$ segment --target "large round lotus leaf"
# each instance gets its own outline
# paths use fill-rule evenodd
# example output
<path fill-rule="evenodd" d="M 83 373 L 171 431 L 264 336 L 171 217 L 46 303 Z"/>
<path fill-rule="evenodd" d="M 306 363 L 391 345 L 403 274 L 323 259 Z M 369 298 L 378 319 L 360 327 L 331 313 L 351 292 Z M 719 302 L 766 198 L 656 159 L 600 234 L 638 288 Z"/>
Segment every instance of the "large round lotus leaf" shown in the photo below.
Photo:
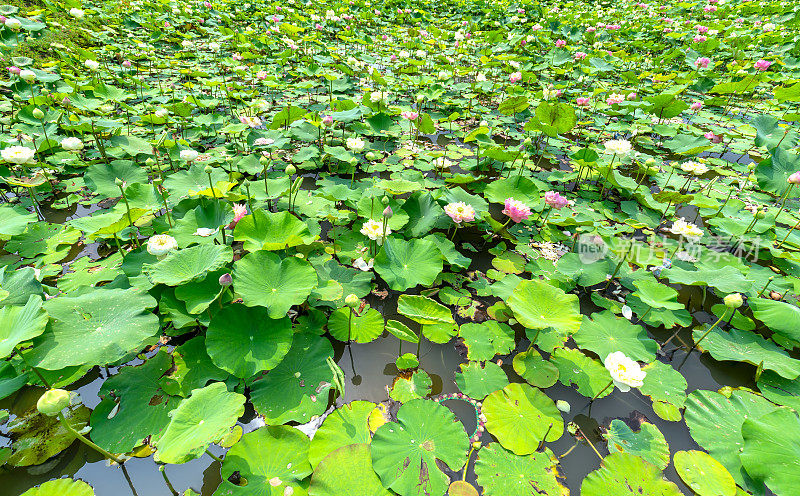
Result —
<path fill-rule="evenodd" d="M 480 496 L 478 490 L 468 482 L 461 480 L 455 480 L 450 483 L 448 490 L 448 496 Z"/>
<path fill-rule="evenodd" d="M 609 453 L 622 452 L 632 454 L 641 458 L 663 470 L 669 463 L 670 454 L 668 445 L 663 435 L 656 426 L 648 422 L 642 422 L 638 431 L 635 431 L 620 419 L 613 419 L 605 435 Z"/>
<path fill-rule="evenodd" d="M 547 448 L 542 452 L 535 452 L 524 456 L 517 455 L 505 449 L 498 443 L 490 443 L 482 448 L 478 453 L 478 457 L 475 463 L 475 470 L 478 484 L 484 489 L 483 496 L 527 496 L 536 495 L 559 496 L 569 496 L 569 491 L 560 481 L 562 475 L 559 470 L 558 458 Z"/>
<path fill-rule="evenodd" d="M 202 455 L 211 443 L 223 437 L 243 414 L 245 397 L 239 393 L 228 392 L 225 384 L 217 382 L 200 389 L 193 390 L 190 397 L 182 401 L 172 413 L 170 421 L 161 437 L 154 442 L 157 451 L 155 457 L 160 462 L 174 464 L 184 463 Z"/>
<path fill-rule="evenodd" d="M 206 386 L 211 381 L 224 381 L 230 375 L 216 366 L 211 360 L 207 353 L 204 336 L 198 336 L 175 348 L 172 354 L 174 364 L 174 368 L 171 372 L 160 379 L 161 388 L 169 394 L 188 397 L 192 390 Z"/>
<path fill-rule="evenodd" d="M 10 421 L 7 426 L 7 436 L 11 441 L 11 453 L 5 463 L 12 466 L 28 466 L 41 464 L 70 446 L 75 440 L 74 435 L 63 426 L 56 417 L 47 416 L 39 413 L 34 407 Z M 90 410 L 82 405 L 73 405 L 62 412 L 70 426 L 79 431 L 86 427 L 89 421 Z"/>
<path fill-rule="evenodd" d="M 540 196 L 539 189 L 533 181 L 529 177 L 516 176 L 513 177 L 497 179 L 490 182 L 483 193 L 486 199 L 494 203 L 504 203 L 505 199 L 510 198 L 521 201 L 530 207 L 534 207 L 540 202 Z"/>
<path fill-rule="evenodd" d="M 613 453 L 604 458 L 600 468 L 590 473 L 583 481 L 581 485 L 581 496 L 679 496 L 683 495 L 675 484 L 664 479 L 660 470 L 655 466 L 634 455 L 623 453 Z"/>
<path fill-rule="evenodd" d="M 486 428 L 504 447 L 519 455 L 534 453 L 543 439 L 549 442 L 558 440 L 563 434 L 564 424 L 561 414 L 551 399 L 541 391 L 526 384 L 512 383 L 501 390 L 493 392 L 484 400 L 482 410 L 486 418 Z"/>
<path fill-rule="evenodd" d="M 794 340 L 800 339 L 800 309 L 798 306 L 784 302 L 763 298 L 751 298 L 748 302 L 753 311 L 754 317 L 763 322 L 773 331 Z"/>
<path fill-rule="evenodd" d="M 406 342 L 417 343 L 419 339 L 418 335 L 413 332 L 408 326 L 396 320 L 388 320 L 385 325 L 385 329 L 399 339 Z"/>
<path fill-rule="evenodd" d="M 573 339 L 580 348 L 594 352 L 603 360 L 611 353 L 618 351 L 622 352 L 631 359 L 648 363 L 655 359 L 655 353 L 658 348 L 658 344 L 647 336 L 646 330 L 641 326 L 633 324 L 626 319 L 617 316 L 611 312 L 607 310 L 592 314 L 591 317 L 583 316 L 583 322 L 579 330 L 573 335 Z"/>
<path fill-rule="evenodd" d="M 765 339 L 755 332 L 733 329 L 726 331 L 716 326 L 705 338 L 699 346 L 702 350 L 708 351 L 714 359 L 721 361 L 733 361 L 749 363 L 755 366 L 762 366 L 764 370 L 772 370 L 786 379 L 796 379 L 800 373 L 800 360 L 795 359 L 774 343 Z M 695 342 L 699 341 L 706 331 L 705 327 L 695 328 L 693 335 Z"/>
<path fill-rule="evenodd" d="M 646 365 L 642 368 L 646 373 L 644 384 L 638 389 L 642 394 L 650 396 L 653 401 L 664 402 L 674 405 L 680 409 L 684 406 L 688 384 L 685 377 L 671 365 L 659 361 L 655 361 Z"/>
<path fill-rule="evenodd" d="M 280 363 L 291 347 L 293 336 L 291 320 L 287 317 L 276 319 L 270 318 L 268 310 L 263 307 L 249 307 L 239 304 L 229 304 L 214 314 L 206 333 L 206 345 L 209 356 L 216 366 L 240 378 L 246 379 L 261 371 L 270 370 Z"/>
<path fill-rule="evenodd" d="M 351 309 L 348 307 L 343 307 L 331 313 L 328 323 L 328 329 L 332 337 L 340 341 L 346 342 L 349 340 L 359 343 L 368 343 L 373 341 L 383 333 L 384 327 L 384 323 L 383 316 L 377 311 L 371 308 L 364 309 L 360 315 L 353 311 L 350 318 Z"/>
<path fill-rule="evenodd" d="M 213 494 L 217 496 L 305 496 L 307 485 L 303 480 L 313 472 L 308 459 L 309 438 L 300 431 L 289 426 L 266 426 L 245 434 L 240 441 L 228 451 L 221 469 L 223 482 Z M 237 485 L 227 481 L 234 473 L 238 473 L 243 485 Z"/>
<path fill-rule="evenodd" d="M 0 235 L 7 236 L 13 236 L 25 232 L 26 228 L 33 223 L 37 222 L 38 216 L 34 213 L 30 212 L 21 206 L 12 206 L 5 203 L 0 206 Z"/>
<path fill-rule="evenodd" d="M 542 358 L 541 354 L 536 350 L 532 348 L 526 351 L 516 354 L 513 359 L 512 365 L 515 372 L 527 382 L 533 386 L 540 388 L 548 388 L 554 385 L 557 381 L 559 377 L 559 369 L 551 362 Z"/>
<path fill-rule="evenodd" d="M 689 451 L 680 451 L 674 454 L 674 463 L 676 471 L 686 485 L 690 487 L 698 496 L 734 496 L 736 492 L 736 484 L 733 478 L 726 468 L 705 452 L 694 450 Z"/>
<path fill-rule="evenodd" d="M 426 296 L 402 294 L 398 299 L 397 304 L 397 312 L 422 325 L 430 325 L 440 323 L 455 323 L 451 310 L 432 299 Z"/>
<path fill-rule="evenodd" d="M 449 479 L 437 466 L 437 459 L 452 470 L 459 470 L 465 463 L 469 441 L 462 425 L 448 408 L 430 400 L 416 399 L 402 405 L 397 412 L 397 422 L 388 422 L 377 429 L 373 438 L 371 449 L 373 467 L 385 487 L 392 490 L 402 496 L 423 496 L 444 494 L 449 484 Z"/>
<path fill-rule="evenodd" d="M 196 196 L 200 192 L 208 190 L 208 196 L 212 196 L 210 191 L 209 182 L 209 175 L 204 172 L 205 167 L 198 162 L 194 162 L 188 170 L 181 170 L 168 176 L 164 183 L 164 187 L 169 191 L 171 197 L 175 197 Z M 211 174 L 211 181 L 215 184 L 228 179 L 228 175 L 224 171 L 219 168 L 213 168 Z"/>
<path fill-rule="evenodd" d="M 393 290 L 404 291 L 418 285 L 431 286 L 443 269 L 443 260 L 442 255 L 437 246 L 431 241 L 423 239 L 413 239 L 409 241 L 392 238 L 388 238 L 375 258 L 374 265 L 375 270 Z"/>
<path fill-rule="evenodd" d="M 423 398 L 429 395 L 431 391 L 432 381 L 429 375 L 423 370 L 417 370 L 407 375 L 403 374 L 396 378 L 392 386 L 390 393 L 390 398 L 395 401 L 404 403 L 414 399 Z"/>
<path fill-rule="evenodd" d="M 762 415 L 748 415 L 742 426 L 742 436 L 744 440 L 744 448 L 741 453 L 741 462 L 747 473 L 756 480 L 763 481 L 772 492 L 778 495 L 789 495 L 796 494 L 800 485 L 800 422 L 796 413 L 787 408 L 782 408 Z"/>
<path fill-rule="evenodd" d="M 325 359 L 335 357 L 330 341 L 326 338 L 306 333 L 300 333 L 295 335 L 290 351 L 279 365 L 264 376 L 251 381 L 251 400 L 257 412 L 263 416 L 267 424 L 274 425 L 295 421 L 302 423 L 308 422 L 314 416 L 322 414 L 327 407 L 329 391 L 332 384 L 333 374 Z"/>
<path fill-rule="evenodd" d="M 175 220 L 175 226 L 168 231 L 175 238 L 179 247 L 187 247 L 193 244 L 212 244 L 222 239 L 220 231 L 223 227 L 228 225 L 234 218 L 233 208 L 226 202 L 219 200 L 207 198 L 201 198 L 197 207 L 185 214 L 182 218 Z M 198 229 L 210 229 L 214 234 L 207 236 L 198 235 Z"/>
<path fill-rule="evenodd" d="M 145 309 L 156 307 L 156 300 L 148 294 L 138 292 L 134 289 L 97 289 L 79 296 L 60 296 L 47 301 L 44 306 L 52 319 L 49 330 L 34 340 L 34 347 L 27 358 L 41 368 L 55 370 L 74 365 L 94 366 L 112 363 L 141 348 L 159 331 L 158 317 Z"/>
<path fill-rule="evenodd" d="M 366 272 L 356 269 L 343 266 L 334 259 L 329 259 L 322 262 L 312 261 L 312 264 L 317 272 L 319 281 L 337 282 L 341 289 L 342 294 L 338 299 L 322 300 L 338 306 L 344 305 L 344 298 L 350 294 L 354 294 L 360 298 L 366 296 L 371 291 L 372 287 L 371 282 L 374 277 L 374 273 L 370 271 Z"/>
<path fill-rule="evenodd" d="M 233 279 L 236 291 L 242 298 L 245 305 L 268 307 L 271 318 L 280 318 L 285 316 L 291 306 L 303 303 L 317 284 L 317 274 L 309 263 L 296 257 L 289 257 L 282 259 L 276 254 L 268 251 L 260 250 L 246 255 L 234 263 Z"/>
<path fill-rule="evenodd" d="M 114 453 L 124 453 L 130 451 L 146 437 L 151 435 L 153 440 L 158 438 L 170 421 L 169 413 L 178 406 L 181 398 L 167 394 L 161 388 L 159 379 L 173 367 L 172 358 L 166 351 L 160 351 L 141 365 L 121 367 L 117 374 L 107 379 L 102 385 L 98 394 L 102 399 L 99 405 L 93 410 L 90 423 L 92 427 L 91 439 L 100 446 Z"/>
<path fill-rule="evenodd" d="M 596 395 L 601 398 L 613 393 L 613 388 L 607 386 L 612 379 L 608 371 L 602 363 L 585 355 L 579 350 L 564 348 L 557 348 L 549 360 L 559 369 L 558 381 L 567 386 L 573 384 L 577 385 L 577 391 L 582 395 L 590 398 Z"/>
<path fill-rule="evenodd" d="M 148 182 L 148 176 L 145 169 L 130 161 L 115 160 L 110 163 L 97 162 L 88 167 L 84 175 L 84 182 L 89 189 L 101 196 L 112 198 L 120 196 L 120 190 L 115 181 L 118 179 L 128 184 Z"/>
<path fill-rule="evenodd" d="M 42 307 L 42 300 L 39 296 L 31 295 L 24 306 L 5 306 L 0 309 L 0 358 L 4 358 L 11 354 L 15 347 L 20 343 L 34 338 L 42 334 L 48 321 L 48 315 Z"/>
<path fill-rule="evenodd" d="M 247 215 L 238 222 L 234 230 L 234 241 L 243 241 L 245 250 L 252 252 L 258 250 L 267 250 L 272 251 L 285 249 L 313 242 L 315 236 L 311 235 L 307 225 L 292 214 L 287 211 L 273 213 L 258 209 L 251 215 Z"/>
<path fill-rule="evenodd" d="M 80 480 L 64 479 L 56 479 L 44 483 L 26 491 L 20 496 L 94 496 L 94 489 L 88 484 Z"/>
<path fill-rule="evenodd" d="M 466 323 L 461 326 L 459 330 L 459 334 L 467 348 L 467 356 L 468 360 L 481 361 L 491 360 L 496 354 L 504 355 L 509 353 L 513 350 L 515 345 L 514 332 L 512 328 L 504 323 L 500 323 L 494 320 L 490 320 L 483 323 Z"/>
<path fill-rule="evenodd" d="M 800 411 L 800 381 L 786 379 L 771 371 L 765 371 L 759 378 L 757 382 L 758 388 L 765 397 L 776 404 L 787 406 L 797 411 Z"/>
<path fill-rule="evenodd" d="M 460 370 L 455 373 L 455 382 L 461 391 L 468 396 L 474 399 L 481 400 L 491 393 L 503 388 L 509 384 L 506 374 L 500 366 L 493 362 L 486 361 L 482 363 L 476 362 L 460 363 Z"/>
<path fill-rule="evenodd" d="M 523 280 L 516 287 L 507 302 L 517 320 L 526 327 L 532 329 L 546 329 L 552 327 L 560 333 L 569 335 L 577 331 L 581 326 L 581 319 L 580 308 L 577 295 L 567 294 L 562 290 L 540 280 Z"/>
<path fill-rule="evenodd" d="M 203 279 L 207 273 L 220 269 L 232 259 L 232 249 L 225 245 L 213 245 L 207 244 L 171 251 L 166 257 L 152 265 L 143 269 L 154 284 L 164 284 L 170 286 L 177 286 L 190 281 Z"/>
<path fill-rule="evenodd" d="M 321 460 L 338 448 L 357 443 L 369 443 L 371 439 L 368 424 L 368 418 L 377 405 L 367 401 L 354 401 L 336 409 L 328 415 L 312 438 L 309 450 L 309 460 L 312 467 L 316 467 Z"/>
<path fill-rule="evenodd" d="M 383 487 L 380 480 L 373 469 L 369 444 L 359 443 L 341 447 L 332 452 L 317 465 L 311 478 L 308 492 L 309 496 L 338 496 L 342 495 L 359 496 L 390 496 L 392 493 Z"/>
<path fill-rule="evenodd" d="M 693 439 L 715 459 L 719 461 L 731 474 L 738 485 L 755 492 L 762 493 L 763 484 L 753 480 L 743 467 L 740 455 L 745 443 L 742 434 L 742 426 L 746 418 L 757 418 L 776 409 L 774 405 L 759 395 L 741 390 L 733 390 L 729 397 L 713 391 L 699 390 L 690 394 L 686 402 L 685 420 Z"/>
<path fill-rule="evenodd" d="M 457 334 L 458 326 L 454 321 L 453 323 L 440 323 L 423 325 L 421 330 L 424 337 L 430 341 L 435 343 L 442 344 L 449 342 L 451 338 Z"/>
<path fill-rule="evenodd" d="M 175 288 L 175 297 L 185 303 L 187 312 L 196 315 L 205 312 L 209 307 L 222 293 L 225 287 L 219 284 L 219 277 L 228 272 L 225 268 L 207 274 L 204 279 L 187 282 Z"/>
<path fill-rule="evenodd" d="M 632 293 L 641 301 L 647 305 L 655 309 L 680 310 L 685 308 L 683 304 L 677 301 L 678 292 L 672 288 L 653 279 L 643 279 L 632 283 L 638 289 Z"/>

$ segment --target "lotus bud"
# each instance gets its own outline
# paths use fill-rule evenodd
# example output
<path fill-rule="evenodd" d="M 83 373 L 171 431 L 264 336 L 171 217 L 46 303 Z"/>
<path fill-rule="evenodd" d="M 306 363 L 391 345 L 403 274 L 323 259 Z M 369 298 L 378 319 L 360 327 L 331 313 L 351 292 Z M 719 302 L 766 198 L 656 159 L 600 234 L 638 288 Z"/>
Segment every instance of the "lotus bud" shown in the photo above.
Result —
<path fill-rule="evenodd" d="M 145 164 L 149 167 L 152 168 L 156 163 L 154 159 L 152 158 L 148 158 L 145 160 Z"/>
<path fill-rule="evenodd" d="M 383 211 L 383 216 L 387 219 L 391 219 L 393 215 L 393 212 L 390 206 L 387 206 Z"/>
<path fill-rule="evenodd" d="M 384 206 L 388 206 L 389 202 L 389 200 L 388 196 L 383 196 L 382 200 L 381 198 L 381 202 Z"/>
<path fill-rule="evenodd" d="M 208 165 L 206 165 L 204 169 L 204 171 L 206 174 L 210 174 L 214 171 L 213 170 L 212 166 Z"/>
<path fill-rule="evenodd" d="M 63 106 L 67 106 L 70 105 L 71 101 L 68 97 L 64 97 L 61 102 L 62 107 Z"/>
<path fill-rule="evenodd" d="M 354 294 L 350 293 L 345 299 L 345 303 L 348 307 L 352 308 L 356 308 L 360 303 L 360 299 Z"/>
<path fill-rule="evenodd" d="M 567 401 L 563 400 L 557 400 L 556 402 L 556 406 L 559 411 L 563 412 L 568 414 L 571 410 L 571 406 Z"/>
<path fill-rule="evenodd" d="M 35 108 L 32 112 L 33 117 L 36 119 L 40 120 L 44 118 L 44 114 L 39 108 Z"/>
<path fill-rule="evenodd" d="M 266 167 L 270 162 L 271 161 L 268 156 L 264 155 L 263 155 L 259 158 L 259 162 L 261 165 Z"/>
<path fill-rule="evenodd" d="M 116 177 L 114 180 L 115 185 L 119 187 L 122 187 L 124 183 L 119 177 Z"/>
<path fill-rule="evenodd" d="M 49 416 L 56 416 L 65 408 L 69 406 L 70 402 L 70 392 L 62 389 L 50 389 L 41 396 L 37 402 L 37 410 L 42 414 Z"/>
<path fill-rule="evenodd" d="M 232 277 L 230 273 L 225 273 L 219 277 L 219 284 L 224 287 L 230 286 L 232 283 Z"/>
<path fill-rule="evenodd" d="M 522 142 L 523 146 L 527 146 L 531 144 L 532 142 L 533 141 L 529 138 L 527 138 Z"/>
<path fill-rule="evenodd" d="M 371 151 L 370 151 L 365 154 L 365 158 L 369 161 L 374 161 L 378 159 L 378 155 L 375 153 Z"/>
<path fill-rule="evenodd" d="M 743 299 L 741 293 L 733 293 L 724 297 L 724 304 L 729 308 L 737 309 L 743 305 Z"/>
<path fill-rule="evenodd" d="M 285 172 L 286 174 L 290 176 L 296 174 L 297 171 L 296 167 L 290 164 L 286 167 Z"/>

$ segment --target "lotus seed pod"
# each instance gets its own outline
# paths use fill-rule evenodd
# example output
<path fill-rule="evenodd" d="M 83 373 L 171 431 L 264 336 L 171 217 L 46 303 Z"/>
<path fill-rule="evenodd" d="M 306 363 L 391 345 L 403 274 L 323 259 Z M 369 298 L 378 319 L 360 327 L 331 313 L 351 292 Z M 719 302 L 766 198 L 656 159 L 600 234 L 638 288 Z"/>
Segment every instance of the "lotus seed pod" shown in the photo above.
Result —
<path fill-rule="evenodd" d="M 32 112 L 33 117 L 36 119 L 40 120 L 44 118 L 44 114 L 39 108 L 35 108 Z"/>
<path fill-rule="evenodd" d="M 290 165 L 287 166 L 285 170 L 285 173 L 290 176 L 296 174 L 297 170 L 296 167 L 290 164 Z"/>
<path fill-rule="evenodd" d="M 737 293 L 733 293 L 724 297 L 724 303 L 726 307 L 735 309 L 741 307 L 743 304 L 743 299 L 741 294 Z"/>
<path fill-rule="evenodd" d="M 119 187 L 121 187 L 123 184 L 123 180 L 118 177 L 117 176 L 114 180 L 115 185 Z"/>
<path fill-rule="evenodd" d="M 69 406 L 70 402 L 70 394 L 68 391 L 61 389 L 50 389 L 41 396 L 37 402 L 37 410 L 42 414 L 49 416 L 56 416 L 65 408 Z"/>
<path fill-rule="evenodd" d="M 213 168 L 210 165 L 206 165 L 208 166 L 205 166 L 204 171 L 206 174 L 210 174 L 213 172 Z"/>
<path fill-rule="evenodd" d="M 259 163 L 263 166 L 265 166 L 269 165 L 270 161 L 269 157 L 262 155 L 259 159 Z"/>
<path fill-rule="evenodd" d="M 374 161 L 378 159 L 378 155 L 375 153 L 371 151 L 370 151 L 365 154 L 365 158 L 370 161 Z"/>
<path fill-rule="evenodd" d="M 345 299 L 345 304 L 349 307 L 351 308 L 355 308 L 359 305 L 360 301 L 359 299 L 356 295 L 351 293 Z"/>
<path fill-rule="evenodd" d="M 225 273 L 219 277 L 219 284 L 224 287 L 230 286 L 232 283 L 232 277 L 230 273 Z"/>
<path fill-rule="evenodd" d="M 144 161 L 147 166 L 152 168 L 156 163 L 154 159 L 152 158 L 148 158 Z"/>

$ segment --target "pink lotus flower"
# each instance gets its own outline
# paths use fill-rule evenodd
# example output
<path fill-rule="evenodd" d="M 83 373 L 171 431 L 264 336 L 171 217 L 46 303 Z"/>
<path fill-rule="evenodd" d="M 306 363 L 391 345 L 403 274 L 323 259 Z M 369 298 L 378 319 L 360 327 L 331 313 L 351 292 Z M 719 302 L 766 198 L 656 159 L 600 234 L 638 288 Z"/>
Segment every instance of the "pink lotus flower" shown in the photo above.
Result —
<path fill-rule="evenodd" d="M 554 191 L 547 191 L 544 196 L 545 203 L 552 207 L 556 209 L 560 209 L 564 207 L 568 204 L 568 200 L 563 196 L 559 193 Z"/>
<path fill-rule="evenodd" d="M 799 171 L 790 175 L 787 180 L 790 184 L 800 184 L 800 171 Z"/>
<path fill-rule="evenodd" d="M 268 74 L 267 72 L 262 70 L 263 71 L 258 71 L 256 74 L 257 79 L 260 80 L 264 80 L 267 78 Z"/>
<path fill-rule="evenodd" d="M 699 34 L 706 34 L 709 30 L 710 29 L 706 26 L 701 25 L 697 25 L 696 28 Z"/>
<path fill-rule="evenodd" d="M 695 35 L 693 39 L 694 42 L 699 43 L 705 42 L 707 39 L 707 37 L 702 35 Z"/>
<path fill-rule="evenodd" d="M 125 60 L 124 62 L 123 60 L 122 66 L 126 68 L 130 68 L 132 65 L 132 64 L 129 60 Z"/>
<path fill-rule="evenodd" d="M 317 23 L 315 25 L 315 29 L 320 31 L 324 28 L 323 27 L 321 24 Z"/>
<path fill-rule="evenodd" d="M 703 8 L 704 12 L 715 12 L 719 9 L 716 6 L 712 5 L 708 5 Z"/>
<path fill-rule="evenodd" d="M 703 102 L 699 101 L 694 101 L 690 106 L 691 109 L 695 111 L 697 111 L 703 108 Z"/>
<path fill-rule="evenodd" d="M 695 62 L 695 66 L 699 68 L 708 68 L 709 64 L 711 63 L 711 59 L 707 57 L 699 57 Z"/>
<path fill-rule="evenodd" d="M 206 1 L 205 3 L 204 1 L 204 6 L 207 8 L 211 8 L 212 6 L 212 4 L 210 2 Z"/>
<path fill-rule="evenodd" d="M 664 34 L 665 33 L 672 33 L 673 31 L 673 29 L 669 27 L 667 27 L 663 29 Z"/>
<path fill-rule="evenodd" d="M 521 201 L 511 198 L 507 198 L 504 203 L 505 209 L 501 212 L 511 218 L 516 224 L 523 220 L 527 220 L 531 214 L 530 208 Z"/>
<path fill-rule="evenodd" d="M 22 70 L 18 67 L 14 66 L 10 66 L 6 68 L 10 74 L 19 75 L 21 71 Z"/>
<path fill-rule="evenodd" d="M 522 80 L 522 75 L 520 71 L 512 73 L 509 77 L 509 81 L 512 83 L 516 83 Z"/>
<path fill-rule="evenodd" d="M 576 100 L 576 104 L 579 106 L 589 106 L 590 104 L 590 98 L 584 97 L 578 97 Z"/>
<path fill-rule="evenodd" d="M 579 51 L 573 55 L 574 60 L 582 60 L 586 58 L 587 56 L 587 54 L 585 52 Z"/>
<path fill-rule="evenodd" d="M 410 121 L 416 121 L 419 115 L 418 112 L 410 111 L 403 111 L 402 113 L 401 111 L 401 116 L 409 120 Z"/>
<path fill-rule="evenodd" d="M 560 39 L 555 42 L 555 46 L 559 48 L 566 46 L 567 42 L 565 40 L 561 39 Z"/>
<path fill-rule="evenodd" d="M 322 117 L 321 122 L 326 126 L 330 126 L 334 123 L 334 119 L 330 115 L 326 115 Z"/>
<path fill-rule="evenodd" d="M 233 229 L 236 225 L 243 217 L 247 215 L 247 207 L 245 203 L 239 204 L 235 204 L 235 202 L 232 206 L 234 213 L 234 218 L 232 222 L 227 226 L 229 229 Z"/>
<path fill-rule="evenodd" d="M 772 62 L 763 59 L 759 59 L 754 65 L 755 68 L 760 71 L 766 71 L 772 64 Z"/>
<path fill-rule="evenodd" d="M 714 134 L 714 133 L 710 131 L 706 133 L 705 132 L 704 137 L 708 139 L 713 143 L 721 143 L 722 141 L 722 136 Z"/>
<path fill-rule="evenodd" d="M 468 222 L 474 221 L 475 215 L 475 211 L 473 207 L 463 202 L 456 202 L 445 205 L 444 209 L 445 213 L 457 224 L 465 221 Z"/>
<path fill-rule="evenodd" d="M 595 32 L 596 30 L 596 28 L 592 26 L 586 28 L 586 32 Z"/>
<path fill-rule="evenodd" d="M 240 54 L 236 53 L 234 54 L 233 54 L 232 58 L 237 61 L 241 61 L 243 58 Z"/>
<path fill-rule="evenodd" d="M 638 94 L 635 92 L 630 92 L 626 97 L 627 100 L 632 101 L 637 99 L 638 98 Z"/>

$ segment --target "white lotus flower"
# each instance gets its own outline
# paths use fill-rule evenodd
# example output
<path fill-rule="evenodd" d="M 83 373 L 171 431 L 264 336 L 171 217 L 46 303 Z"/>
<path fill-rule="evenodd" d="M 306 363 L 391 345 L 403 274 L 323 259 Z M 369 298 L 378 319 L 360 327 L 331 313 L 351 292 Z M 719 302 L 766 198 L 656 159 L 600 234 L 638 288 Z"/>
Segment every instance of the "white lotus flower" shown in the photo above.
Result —
<path fill-rule="evenodd" d="M 351 137 L 346 140 L 346 144 L 347 148 L 356 153 L 360 152 L 364 149 L 365 145 L 365 141 L 357 137 Z"/>
<path fill-rule="evenodd" d="M 98 70 L 100 66 L 99 62 L 96 61 L 91 59 L 84 60 L 84 64 L 89 70 L 93 71 L 97 71 Z"/>
<path fill-rule="evenodd" d="M 171 251 L 178 248 L 175 238 L 169 235 L 162 234 L 152 236 L 148 239 L 147 248 L 148 253 L 157 257 L 160 259 L 166 256 Z"/>
<path fill-rule="evenodd" d="M 218 231 L 217 229 L 205 228 L 197 228 L 194 234 L 195 236 L 208 237 L 213 235 Z"/>
<path fill-rule="evenodd" d="M 633 387 L 640 388 L 642 385 L 647 372 L 642 371 L 639 363 L 629 358 L 622 351 L 618 351 L 609 354 L 604 361 L 604 365 L 611 375 L 614 385 L 622 392 L 628 392 Z"/>
<path fill-rule="evenodd" d="M 669 230 L 673 234 L 687 238 L 690 242 L 696 242 L 703 236 L 704 232 L 695 225 L 688 222 L 687 223 L 683 217 L 673 222 L 673 224 Z"/>
<path fill-rule="evenodd" d="M 191 162 L 197 159 L 199 155 L 199 154 L 196 150 L 190 149 L 180 150 L 180 158 L 185 161 Z"/>
<path fill-rule="evenodd" d="M 60 144 L 63 149 L 69 151 L 77 151 L 82 149 L 84 145 L 81 139 L 76 137 L 68 137 L 61 140 Z"/>
<path fill-rule="evenodd" d="M 25 70 L 21 70 L 19 74 L 20 78 L 30 83 L 36 80 L 36 75 L 32 70 L 24 69 Z"/>
<path fill-rule="evenodd" d="M 709 168 L 703 164 L 695 161 L 689 161 L 680 165 L 680 167 L 683 171 L 691 174 L 696 176 L 700 176 L 707 172 Z"/>
<path fill-rule="evenodd" d="M 632 148 L 631 143 L 626 140 L 609 140 L 604 143 L 605 151 L 607 153 L 612 153 L 618 155 L 624 155 L 630 152 Z"/>
<path fill-rule="evenodd" d="M 370 259 L 367 263 L 361 256 L 353 261 L 353 266 L 358 269 L 362 271 L 368 271 L 372 269 L 374 260 Z"/>
<path fill-rule="evenodd" d="M 11 146 L 0 151 L 3 160 L 7 162 L 20 165 L 21 164 L 35 163 L 35 151 L 30 148 L 22 146 Z"/>
<path fill-rule="evenodd" d="M 83 19 L 85 14 L 85 12 L 81 9 L 77 8 L 73 8 L 69 10 L 69 14 L 75 18 L 78 19 Z"/>
<path fill-rule="evenodd" d="M 8 28 L 16 31 L 20 29 L 21 27 L 21 23 L 18 19 L 14 18 L 8 18 L 7 20 L 6 18 L 4 25 Z"/>
<path fill-rule="evenodd" d="M 363 235 L 367 236 L 370 240 L 382 242 L 384 235 L 383 227 L 381 223 L 371 219 L 364 223 L 360 231 Z M 387 225 L 385 235 L 389 235 L 391 233 L 391 229 Z"/>

